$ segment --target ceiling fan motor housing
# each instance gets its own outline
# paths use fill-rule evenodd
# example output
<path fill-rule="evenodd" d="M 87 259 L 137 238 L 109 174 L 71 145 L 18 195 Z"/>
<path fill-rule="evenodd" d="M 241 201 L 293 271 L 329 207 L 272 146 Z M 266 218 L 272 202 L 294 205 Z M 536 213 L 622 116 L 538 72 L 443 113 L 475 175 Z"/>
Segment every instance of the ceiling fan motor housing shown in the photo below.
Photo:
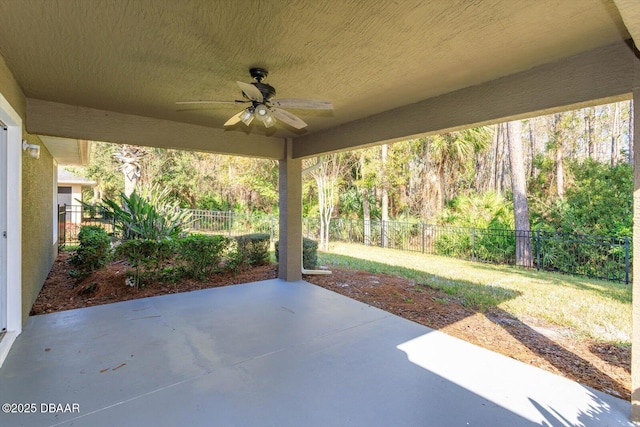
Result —
<path fill-rule="evenodd" d="M 275 96 L 276 92 L 275 88 L 272 86 L 268 84 L 260 82 L 251 83 L 258 88 L 262 94 L 264 99 L 264 101 L 268 101 L 273 97 Z"/>
<path fill-rule="evenodd" d="M 275 96 L 276 92 L 275 88 L 268 84 L 262 82 L 262 80 L 268 76 L 268 71 L 263 68 L 256 68 L 258 67 L 249 69 L 251 77 L 257 81 L 252 83 L 261 93 L 263 95 L 264 101 L 268 101 Z"/>

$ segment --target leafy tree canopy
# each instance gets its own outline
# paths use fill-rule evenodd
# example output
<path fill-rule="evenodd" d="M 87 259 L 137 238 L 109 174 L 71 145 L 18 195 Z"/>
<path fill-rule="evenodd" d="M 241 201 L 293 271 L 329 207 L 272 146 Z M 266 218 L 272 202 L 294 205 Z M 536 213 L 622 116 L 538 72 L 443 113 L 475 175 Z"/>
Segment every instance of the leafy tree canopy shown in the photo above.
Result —
<path fill-rule="evenodd" d="M 612 167 L 608 165 L 591 160 L 587 160 L 583 162 L 572 162 L 569 167 L 574 179 L 573 185 L 567 189 L 565 199 L 556 203 L 549 216 L 547 226 L 563 232 L 585 234 L 625 236 L 631 236 L 632 224 L 632 209 L 633 179 L 631 166 L 625 162 Z"/>

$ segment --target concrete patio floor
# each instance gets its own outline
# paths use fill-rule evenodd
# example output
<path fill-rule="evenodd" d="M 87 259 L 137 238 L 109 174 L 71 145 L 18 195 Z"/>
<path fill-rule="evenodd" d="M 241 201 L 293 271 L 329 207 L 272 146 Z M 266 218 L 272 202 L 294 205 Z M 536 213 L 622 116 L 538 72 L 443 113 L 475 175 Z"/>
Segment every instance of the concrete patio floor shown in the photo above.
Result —
<path fill-rule="evenodd" d="M 310 284 L 273 280 L 158 297 L 31 317 L 0 370 L 0 403 L 34 404 L 35 414 L 0 413 L 0 426 L 373 426 L 629 426 L 630 404 L 558 376 L 489 351 Z"/>

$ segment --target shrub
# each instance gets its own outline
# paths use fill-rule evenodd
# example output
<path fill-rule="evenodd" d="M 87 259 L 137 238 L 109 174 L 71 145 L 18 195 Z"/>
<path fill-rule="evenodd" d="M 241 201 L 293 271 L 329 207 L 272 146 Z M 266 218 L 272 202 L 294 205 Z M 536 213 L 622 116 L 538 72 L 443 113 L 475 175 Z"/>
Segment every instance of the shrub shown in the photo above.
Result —
<path fill-rule="evenodd" d="M 166 238 L 176 238 L 183 232 L 190 220 L 191 215 L 188 211 L 180 210 L 178 204 L 169 200 L 169 189 L 160 190 L 156 185 L 150 189 L 139 194 L 136 190 L 129 197 L 121 192 L 121 206 L 113 200 L 104 200 L 104 207 L 114 218 L 115 227 L 120 231 L 123 240 L 136 239 L 147 239 L 160 240 Z"/>
<path fill-rule="evenodd" d="M 512 232 L 514 219 L 512 203 L 496 193 L 490 191 L 481 194 L 463 195 L 455 197 L 440 216 L 438 222 L 445 227 L 439 230 L 434 242 L 435 254 L 469 259 L 474 258 L 485 261 L 498 262 L 508 262 L 515 258 L 515 238 Z"/>
<path fill-rule="evenodd" d="M 476 230 L 475 243 L 475 257 L 479 260 L 502 264 L 511 263 L 515 263 L 516 251 L 516 238 L 515 233 L 511 230 L 491 228 L 484 230 Z"/>
<path fill-rule="evenodd" d="M 134 240 L 124 240 L 116 249 L 116 256 L 127 260 L 134 269 L 132 273 L 134 284 L 139 286 L 156 278 L 166 262 L 175 254 L 175 245 L 173 241 L 168 239 L 159 240 L 147 239 L 136 239 Z"/>
<path fill-rule="evenodd" d="M 318 245 L 317 241 L 307 238 L 303 238 L 303 248 L 302 252 L 303 262 L 303 268 L 311 270 L 317 268 L 317 253 Z M 275 243 L 275 250 L 276 260 L 279 260 L 279 241 Z"/>
<path fill-rule="evenodd" d="M 443 232 L 439 233 L 434 242 L 435 254 L 460 258 L 471 258 L 472 247 L 471 236 L 471 230 L 467 233 L 463 234 L 457 230 L 451 233 Z"/>
<path fill-rule="evenodd" d="M 79 246 L 71 260 L 72 265 L 80 269 L 81 276 L 91 271 L 97 270 L 105 265 L 109 261 L 111 253 L 110 243 L 110 239 L 105 230 L 98 226 L 83 226 L 78 234 Z"/>
<path fill-rule="evenodd" d="M 270 235 L 265 233 L 255 233 L 236 237 L 238 260 L 240 265 L 263 265 L 269 262 Z"/>
<path fill-rule="evenodd" d="M 318 242 L 314 240 L 306 238 L 303 238 L 303 267 L 306 269 L 317 269 L 317 256 Z"/>
<path fill-rule="evenodd" d="M 633 222 L 633 171 L 631 165 L 624 163 L 619 164 L 614 167 L 588 159 L 583 162 L 574 162 L 569 164 L 569 170 L 574 176 L 574 183 L 566 189 L 565 199 L 555 204 L 547 218 L 551 225 L 541 224 L 550 231 L 561 231 L 567 233 L 572 233 L 598 235 L 611 235 L 619 237 L 631 236 L 630 232 Z"/>
<path fill-rule="evenodd" d="M 215 272 L 220 270 L 224 252 L 230 246 L 230 239 L 226 237 L 217 235 L 209 235 L 193 234 L 178 240 L 180 249 L 179 257 L 185 264 L 185 269 L 188 275 L 201 281 Z"/>

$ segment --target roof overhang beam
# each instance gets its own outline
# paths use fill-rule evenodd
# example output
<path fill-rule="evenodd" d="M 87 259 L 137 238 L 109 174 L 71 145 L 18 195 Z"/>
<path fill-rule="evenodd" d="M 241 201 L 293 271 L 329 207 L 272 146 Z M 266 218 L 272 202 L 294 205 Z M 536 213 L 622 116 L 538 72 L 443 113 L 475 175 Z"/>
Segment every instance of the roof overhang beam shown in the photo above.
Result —
<path fill-rule="evenodd" d="M 214 128 L 89 108 L 29 98 L 27 102 L 27 117 L 26 128 L 29 133 L 50 136 L 164 148 L 198 151 L 241 156 L 258 157 L 278 160 L 284 157 L 284 140 L 267 136 Z"/>
<path fill-rule="evenodd" d="M 618 43 L 590 51 L 555 62 L 542 65 L 529 70 L 411 104 L 348 123 L 328 130 L 294 138 L 293 158 L 305 158 L 333 152 L 354 149 L 416 137 L 453 131 L 471 127 L 524 118 L 631 98 L 635 61 L 639 61 L 628 43 Z"/>

